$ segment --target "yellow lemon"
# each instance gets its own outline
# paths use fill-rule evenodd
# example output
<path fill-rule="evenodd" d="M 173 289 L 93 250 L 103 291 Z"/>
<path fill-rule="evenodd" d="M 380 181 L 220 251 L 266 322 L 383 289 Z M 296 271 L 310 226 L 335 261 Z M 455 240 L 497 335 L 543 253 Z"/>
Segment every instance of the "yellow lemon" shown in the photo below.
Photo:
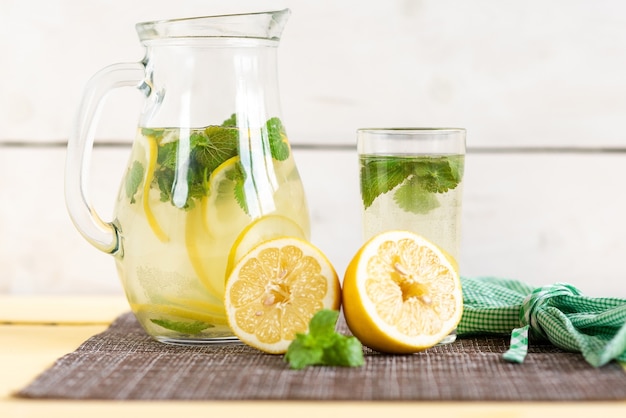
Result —
<path fill-rule="evenodd" d="M 221 240 L 234 240 L 238 231 L 239 231 L 251 222 L 251 219 L 237 201 L 236 192 L 237 183 L 243 181 L 243 173 L 241 170 L 239 157 L 235 156 L 225 161 L 216 168 L 211 174 L 208 181 L 209 192 L 207 197 L 203 199 L 201 209 L 204 215 L 205 225 L 208 231 L 212 236 Z"/>
<path fill-rule="evenodd" d="M 146 220 L 154 233 L 161 242 L 165 242 L 169 241 L 169 236 L 163 229 L 153 212 L 152 206 L 150 204 L 150 189 L 153 179 L 158 156 L 158 146 L 156 138 L 151 135 L 145 137 L 148 144 L 148 165 L 143 185 L 143 195 L 142 202 Z"/>
<path fill-rule="evenodd" d="M 228 277 L 233 268 L 238 261 L 253 248 L 257 245 L 268 240 L 281 237 L 294 237 L 306 240 L 307 236 L 299 225 L 287 217 L 279 215 L 268 215 L 257 219 L 245 228 L 238 236 L 230 250 L 226 272 L 226 277 Z"/>
<path fill-rule="evenodd" d="M 308 242 L 294 237 L 284 237 L 263 242 L 251 250 L 236 264 L 227 281 L 224 301 L 229 325 L 237 337 L 243 342 L 264 352 L 277 354 L 284 353 L 297 333 L 306 333 L 310 320 L 316 312 L 322 309 L 339 309 L 341 298 L 340 283 L 334 267 L 320 250 Z"/>
<path fill-rule="evenodd" d="M 363 344 L 377 351 L 391 353 L 413 353 L 436 345 L 455 329 L 462 315 L 463 305 L 461 285 L 457 269 L 445 253 L 434 244 L 419 235 L 406 231 L 388 231 L 376 235 L 363 245 L 349 264 L 343 281 L 342 300 L 345 319 L 350 330 Z"/>
<path fill-rule="evenodd" d="M 131 303 L 131 307 L 136 314 L 147 316 L 155 315 L 173 320 L 194 321 L 204 322 L 213 325 L 228 325 L 225 316 L 221 307 L 199 301 L 189 300 L 180 300 L 180 305 L 168 304 L 155 304 Z"/>

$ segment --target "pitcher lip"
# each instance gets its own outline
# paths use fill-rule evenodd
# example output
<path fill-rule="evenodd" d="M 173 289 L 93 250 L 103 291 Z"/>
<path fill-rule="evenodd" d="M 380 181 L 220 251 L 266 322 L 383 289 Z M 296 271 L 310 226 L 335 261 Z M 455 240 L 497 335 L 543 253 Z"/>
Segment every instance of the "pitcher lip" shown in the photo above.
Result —
<path fill-rule="evenodd" d="M 230 14 L 212 15 L 149 21 L 137 23 L 135 27 L 141 42 L 162 39 L 185 38 L 244 38 L 263 39 L 279 41 L 287 19 L 291 13 L 290 8 L 279 10 Z"/>

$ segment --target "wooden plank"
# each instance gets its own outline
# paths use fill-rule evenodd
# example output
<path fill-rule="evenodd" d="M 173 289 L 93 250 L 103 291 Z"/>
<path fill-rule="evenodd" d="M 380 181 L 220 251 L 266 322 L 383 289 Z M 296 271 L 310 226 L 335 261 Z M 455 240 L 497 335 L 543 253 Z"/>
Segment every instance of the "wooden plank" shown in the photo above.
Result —
<path fill-rule="evenodd" d="M 467 162 L 463 225 L 464 237 L 461 260 L 463 272 L 469 275 L 495 275 L 521 279 L 537 285 L 568 281 L 578 286 L 587 294 L 625 297 L 623 258 L 626 248 L 623 238 L 626 233 L 626 199 L 621 192 L 623 180 L 626 176 L 626 154 L 546 155 L 485 155 L 469 157 Z"/>
<path fill-rule="evenodd" d="M 321 5 L 317 2 L 289 2 L 293 12 L 287 24 L 279 47 L 279 79 L 284 118 L 292 143 L 353 143 L 356 128 L 373 126 L 460 126 L 468 129 L 468 143 L 483 146 L 624 146 L 624 135 L 620 127 L 626 112 L 626 54 L 626 3 L 617 1 L 590 2 L 565 0 L 513 2 L 489 2 L 486 8 L 475 2 L 446 2 L 426 1 L 364 2 L 360 0 L 346 0 Z M 133 27 L 139 21 L 250 10 L 250 3 L 243 0 L 224 2 L 185 2 L 184 6 L 167 0 L 152 0 L 148 9 L 143 4 L 114 1 L 106 6 L 69 1 L 27 3 L 5 0 L 0 3 L 0 36 L 4 67 L 0 85 L 0 140 L 62 141 L 69 133 L 85 84 L 94 73 L 109 64 L 140 60 L 144 52 Z M 129 140 L 133 137 L 142 96 L 131 88 L 112 94 L 104 109 L 98 132 L 102 138 Z M 34 78 L 33 72 L 45 62 L 45 73 Z"/>
<path fill-rule="evenodd" d="M 626 253 L 626 198 L 621 192 L 626 173 L 626 154 L 586 153 L 565 154 L 519 153 L 473 154 L 467 156 L 463 216 L 463 239 L 460 263 L 462 274 L 474 276 L 492 275 L 520 279 L 536 285 L 563 282 L 575 284 L 588 295 L 625 297 L 623 258 Z M 0 233 L 0 293 L 121 293 L 112 258 L 92 248 L 76 231 L 67 214 L 63 197 L 63 173 L 65 153 L 63 148 L 0 148 Z M 351 257 L 361 244 L 360 201 L 356 152 L 348 149 L 295 149 L 294 153 L 307 193 L 312 221 L 312 241 L 328 255 L 341 278 Z M 126 164 L 128 150 L 123 148 L 99 148 L 95 150 L 92 174 L 92 192 L 95 205 L 104 218 L 110 218 L 120 179 Z"/>

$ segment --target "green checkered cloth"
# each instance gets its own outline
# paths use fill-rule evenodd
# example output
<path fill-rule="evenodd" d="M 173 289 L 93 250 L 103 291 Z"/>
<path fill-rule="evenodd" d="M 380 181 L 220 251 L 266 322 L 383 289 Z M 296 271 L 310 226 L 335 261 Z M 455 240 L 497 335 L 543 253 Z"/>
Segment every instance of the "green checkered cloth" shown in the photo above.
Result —
<path fill-rule="evenodd" d="M 528 350 L 528 340 L 547 340 L 556 346 L 569 351 L 581 352 L 587 362 L 597 368 L 615 359 L 626 363 L 626 299 L 612 298 L 595 298 L 583 296 L 579 290 L 572 285 L 559 283 L 536 288 L 515 280 L 489 277 L 475 278 L 462 277 L 462 284 L 464 299 L 464 312 L 457 329 L 457 336 L 484 334 L 511 334 L 510 348 L 503 356 L 505 360 L 518 363 L 523 362 Z"/>

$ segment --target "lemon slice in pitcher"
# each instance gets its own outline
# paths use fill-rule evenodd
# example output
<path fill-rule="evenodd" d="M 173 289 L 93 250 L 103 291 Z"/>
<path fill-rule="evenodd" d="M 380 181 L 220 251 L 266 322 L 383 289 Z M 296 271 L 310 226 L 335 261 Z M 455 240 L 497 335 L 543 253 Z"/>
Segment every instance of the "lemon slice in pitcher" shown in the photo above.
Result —
<path fill-rule="evenodd" d="M 237 262 L 258 244 L 271 239 L 283 237 L 294 237 L 306 240 L 307 236 L 299 225 L 287 217 L 280 215 L 267 215 L 256 220 L 245 228 L 238 236 L 230 250 L 226 272 L 227 278 Z"/>
<path fill-rule="evenodd" d="M 204 215 L 205 226 L 207 230 L 215 238 L 233 237 L 229 239 L 235 239 L 236 233 L 246 226 L 252 220 L 237 201 L 236 192 L 237 183 L 243 181 L 239 157 L 235 156 L 225 161 L 216 168 L 211 174 L 208 181 L 209 192 L 207 197 L 202 202 L 202 211 Z"/>

